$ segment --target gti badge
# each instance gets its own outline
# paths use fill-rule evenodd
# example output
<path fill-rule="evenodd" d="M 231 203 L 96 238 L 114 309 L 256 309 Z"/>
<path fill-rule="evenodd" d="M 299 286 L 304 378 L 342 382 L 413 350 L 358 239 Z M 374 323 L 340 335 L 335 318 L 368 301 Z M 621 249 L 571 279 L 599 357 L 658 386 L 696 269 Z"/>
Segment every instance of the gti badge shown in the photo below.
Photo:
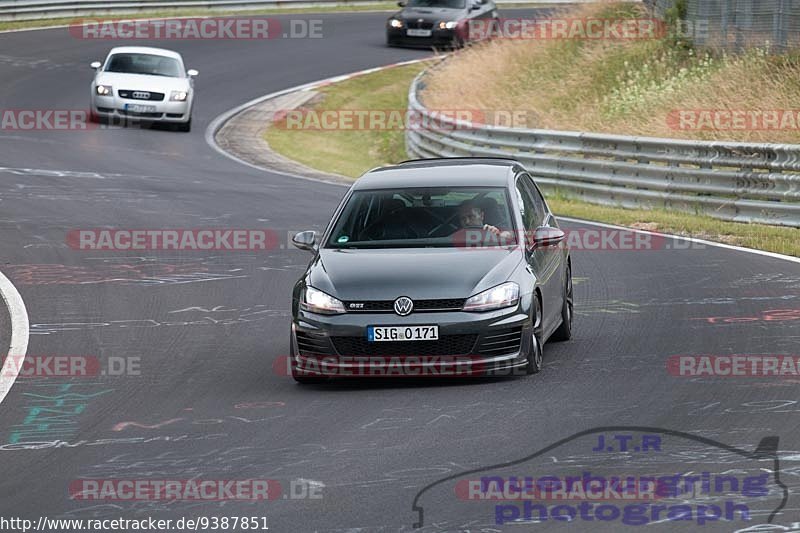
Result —
<path fill-rule="evenodd" d="M 394 302 L 394 311 L 400 316 L 405 316 L 411 313 L 413 309 L 413 303 L 411 299 L 405 296 L 397 298 Z"/>

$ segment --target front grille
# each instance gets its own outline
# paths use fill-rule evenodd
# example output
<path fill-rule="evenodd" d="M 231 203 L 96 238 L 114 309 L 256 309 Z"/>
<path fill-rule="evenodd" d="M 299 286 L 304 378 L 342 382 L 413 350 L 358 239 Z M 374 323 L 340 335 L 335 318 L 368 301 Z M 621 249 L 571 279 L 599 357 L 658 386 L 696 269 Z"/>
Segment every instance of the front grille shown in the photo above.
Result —
<path fill-rule="evenodd" d="M 435 23 L 426 21 L 420 22 L 416 20 L 407 20 L 406 23 L 407 28 L 412 29 L 420 29 L 431 30 Z"/>
<path fill-rule="evenodd" d="M 157 112 L 136 112 L 128 110 L 122 109 L 118 109 L 119 113 L 124 115 L 136 117 L 157 118 L 161 118 L 163 115 L 163 113 Z"/>
<path fill-rule="evenodd" d="M 474 334 L 464 334 L 462 335 L 446 335 L 435 341 L 368 342 L 365 337 L 332 337 L 333 344 L 336 350 L 340 355 L 349 357 L 368 356 L 439 356 L 466 355 L 471 354 L 478 336 Z"/>
<path fill-rule="evenodd" d="M 457 311 L 462 309 L 466 299 L 430 299 L 428 300 L 413 300 L 414 305 L 413 312 L 452 311 Z M 353 301 L 345 302 L 345 308 L 350 312 L 394 313 L 394 300 L 384 300 L 382 301 L 367 301 L 359 302 Z M 353 303 L 363 307 L 352 307 Z"/>
<path fill-rule="evenodd" d="M 327 336 L 299 331 L 296 332 L 296 337 L 300 354 L 306 356 L 322 356 L 329 355 L 332 353 L 330 341 L 329 341 Z"/>
<path fill-rule="evenodd" d="M 521 337 L 522 327 L 515 327 L 517 328 L 506 329 L 493 332 L 485 335 L 481 341 L 478 350 L 478 354 L 492 356 L 513 353 L 519 351 L 521 343 Z"/>
<path fill-rule="evenodd" d="M 157 101 L 163 101 L 166 95 L 163 93 L 144 91 L 122 90 L 118 90 L 118 95 L 122 98 L 138 100 Z M 145 98 L 140 97 L 139 93 L 147 93 L 149 96 Z M 135 96 L 134 93 L 138 93 Z"/>

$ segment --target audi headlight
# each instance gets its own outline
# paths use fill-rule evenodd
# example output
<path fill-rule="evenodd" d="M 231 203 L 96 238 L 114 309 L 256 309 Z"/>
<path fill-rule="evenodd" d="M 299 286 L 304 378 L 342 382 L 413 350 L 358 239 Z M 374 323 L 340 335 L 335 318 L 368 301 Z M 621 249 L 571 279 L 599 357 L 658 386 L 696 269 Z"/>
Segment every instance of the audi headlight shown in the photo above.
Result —
<path fill-rule="evenodd" d="M 177 101 L 181 102 L 186 101 L 186 100 L 188 96 L 188 92 L 184 91 L 171 91 L 170 101 Z"/>
<path fill-rule="evenodd" d="M 439 24 L 439 29 L 453 29 L 457 27 L 458 23 L 457 21 L 441 21 Z"/>
<path fill-rule="evenodd" d="M 503 308 L 513 306 L 517 304 L 519 300 L 519 284 L 512 282 L 507 282 L 479 293 L 467 299 L 463 308 L 464 311 L 485 311 Z"/>
<path fill-rule="evenodd" d="M 326 293 L 312 287 L 307 286 L 303 292 L 300 305 L 302 309 L 315 313 L 322 314 L 334 314 L 345 313 L 346 311 L 341 301 L 331 296 Z"/>
<path fill-rule="evenodd" d="M 112 94 L 112 86 L 108 85 L 97 85 L 96 88 L 96 93 L 97 95 L 106 96 L 111 96 Z"/>
<path fill-rule="evenodd" d="M 397 19 L 390 19 L 389 21 L 389 25 L 394 28 L 401 28 L 403 27 L 403 23 L 401 20 Z"/>

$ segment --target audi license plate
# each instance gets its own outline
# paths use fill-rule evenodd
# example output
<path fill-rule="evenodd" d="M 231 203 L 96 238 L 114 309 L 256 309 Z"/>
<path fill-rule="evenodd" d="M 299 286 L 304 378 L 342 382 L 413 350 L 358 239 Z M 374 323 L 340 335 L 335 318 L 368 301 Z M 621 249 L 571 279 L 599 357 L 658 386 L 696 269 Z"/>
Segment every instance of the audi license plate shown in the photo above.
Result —
<path fill-rule="evenodd" d="M 430 37 L 432 34 L 432 30 L 420 29 L 407 29 L 407 36 L 416 37 Z"/>
<path fill-rule="evenodd" d="M 409 341 L 438 340 L 438 326 L 434 325 L 428 325 L 424 326 L 403 326 L 399 327 L 369 326 L 367 329 L 367 338 L 369 342 L 386 341 Z"/>
<path fill-rule="evenodd" d="M 156 106 L 151 105 L 131 104 L 125 104 L 125 109 L 132 112 L 139 113 L 152 113 L 156 112 Z"/>

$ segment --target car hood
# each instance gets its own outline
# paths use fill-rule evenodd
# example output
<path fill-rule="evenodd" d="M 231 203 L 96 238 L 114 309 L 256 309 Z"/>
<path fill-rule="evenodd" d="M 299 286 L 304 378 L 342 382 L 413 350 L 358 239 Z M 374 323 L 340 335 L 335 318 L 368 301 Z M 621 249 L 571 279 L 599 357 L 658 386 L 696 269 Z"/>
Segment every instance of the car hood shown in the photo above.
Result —
<path fill-rule="evenodd" d="M 426 21 L 450 21 L 462 19 L 465 15 L 465 9 L 441 8 L 408 8 L 397 13 L 393 18 L 406 19 L 417 19 L 421 18 Z"/>
<path fill-rule="evenodd" d="M 400 296 L 407 296 L 413 299 L 431 299 L 464 298 L 508 280 L 524 256 L 519 248 L 463 249 L 424 248 L 426 249 L 352 250 L 322 249 L 310 268 L 307 283 L 342 300 L 392 300 Z"/>
<path fill-rule="evenodd" d="M 111 85 L 114 89 L 137 90 L 156 92 L 166 92 L 172 90 L 179 90 L 186 91 L 190 86 L 188 78 L 177 78 L 171 77 L 120 73 L 112 72 L 102 72 L 97 75 L 96 80 L 96 84 Z"/>

